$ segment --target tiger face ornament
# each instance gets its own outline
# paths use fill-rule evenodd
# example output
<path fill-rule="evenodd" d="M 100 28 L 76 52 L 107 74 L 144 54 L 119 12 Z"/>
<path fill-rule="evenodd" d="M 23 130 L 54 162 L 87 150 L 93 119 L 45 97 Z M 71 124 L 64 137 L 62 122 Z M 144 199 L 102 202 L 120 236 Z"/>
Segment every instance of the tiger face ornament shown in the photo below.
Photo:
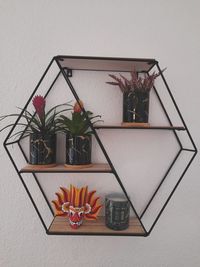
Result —
<path fill-rule="evenodd" d="M 96 190 L 89 192 L 88 191 L 88 186 L 82 187 L 83 188 L 78 188 L 72 185 L 70 185 L 70 190 L 66 188 L 62 187 L 60 187 L 61 192 L 56 192 L 57 200 L 53 200 L 52 202 L 54 205 L 55 215 L 57 216 L 61 216 L 68 217 L 70 226 L 74 229 L 75 229 L 79 228 L 82 224 L 84 219 L 89 220 L 96 220 L 100 210 L 102 206 L 100 203 L 100 197 L 95 197 Z"/>

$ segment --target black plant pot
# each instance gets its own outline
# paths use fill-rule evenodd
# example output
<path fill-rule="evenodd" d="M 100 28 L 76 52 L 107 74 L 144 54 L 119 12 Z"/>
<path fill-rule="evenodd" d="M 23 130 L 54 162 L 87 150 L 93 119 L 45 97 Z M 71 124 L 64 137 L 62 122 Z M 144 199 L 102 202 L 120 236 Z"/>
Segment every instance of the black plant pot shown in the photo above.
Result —
<path fill-rule="evenodd" d="M 56 134 L 51 135 L 45 134 L 36 133 L 32 133 L 31 135 L 30 133 L 30 159 L 29 163 L 31 164 L 38 165 L 46 165 L 55 164 L 56 162 Z"/>
<path fill-rule="evenodd" d="M 134 101 L 133 102 L 134 97 L 133 92 L 124 92 L 123 95 L 123 122 L 131 122 L 135 121 L 133 119 Z"/>
<path fill-rule="evenodd" d="M 71 134 L 67 134 L 66 137 L 66 164 L 69 165 L 86 165 L 91 164 L 91 153 L 92 141 L 92 137 L 91 135 L 87 136 L 72 136 Z"/>
<path fill-rule="evenodd" d="M 139 91 L 135 91 L 133 92 L 127 92 L 123 93 L 123 122 L 131 122 L 148 123 L 149 109 L 149 92 Z"/>

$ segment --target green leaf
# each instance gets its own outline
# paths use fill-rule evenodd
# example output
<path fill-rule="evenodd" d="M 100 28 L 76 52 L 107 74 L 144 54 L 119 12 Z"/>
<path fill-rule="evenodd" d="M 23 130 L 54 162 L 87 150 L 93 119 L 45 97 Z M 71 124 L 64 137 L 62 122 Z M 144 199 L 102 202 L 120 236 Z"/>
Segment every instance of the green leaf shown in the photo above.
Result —
<path fill-rule="evenodd" d="M 46 113 L 46 117 L 55 109 L 62 106 L 67 106 L 74 107 L 70 104 L 68 104 L 71 102 L 67 102 L 69 103 L 60 104 L 57 105 L 52 108 Z"/>

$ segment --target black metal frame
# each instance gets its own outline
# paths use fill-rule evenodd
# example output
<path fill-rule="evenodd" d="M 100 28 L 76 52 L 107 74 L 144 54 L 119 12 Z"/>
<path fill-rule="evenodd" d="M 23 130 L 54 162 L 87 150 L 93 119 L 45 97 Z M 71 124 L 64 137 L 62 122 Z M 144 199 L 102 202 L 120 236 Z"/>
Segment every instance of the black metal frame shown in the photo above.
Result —
<path fill-rule="evenodd" d="M 157 222 L 177 188 L 197 153 L 197 149 L 181 113 L 162 72 L 157 61 L 152 59 L 140 59 L 118 58 L 88 57 L 66 56 L 57 56 L 52 59 L 37 85 L 24 107 L 4 142 L 4 147 L 26 191 L 34 207 L 47 234 L 52 235 L 103 235 L 114 236 L 112 235 L 121 236 L 148 236 L 152 231 Z M 173 126 L 172 122 L 158 93 L 157 89 L 154 86 L 154 91 L 165 115 L 169 123 L 170 127 L 148 127 L 150 128 L 137 127 L 127 128 L 130 129 L 171 130 L 173 133 L 179 146 L 179 150 L 170 165 L 146 206 L 140 215 L 137 212 L 127 193 L 125 188 L 100 139 L 96 130 L 99 129 L 127 129 L 126 127 L 112 126 L 98 126 L 94 127 L 87 116 L 85 109 L 81 107 L 86 117 L 96 139 L 111 169 L 106 171 L 92 171 L 88 169 L 88 171 L 74 170 L 59 171 L 59 173 L 64 172 L 75 172 L 79 173 L 83 172 L 94 173 L 111 173 L 114 175 L 130 204 L 132 209 L 140 223 L 144 231 L 144 234 L 128 234 L 121 232 L 120 234 L 106 233 L 64 233 L 50 232 L 47 227 L 37 206 L 27 186 L 22 177 L 22 173 L 29 172 L 19 170 L 8 148 L 9 145 L 17 144 L 23 155 L 24 159 L 28 162 L 26 155 L 20 143 L 20 142 L 24 135 L 26 128 L 18 140 L 13 142 L 8 142 L 11 135 L 36 92 L 51 66 L 53 62 L 56 62 L 59 68 L 59 71 L 48 90 L 45 97 L 47 97 L 61 73 L 77 102 L 79 98 L 70 80 L 73 70 L 69 68 L 63 68 L 59 62 L 64 58 L 86 59 L 101 60 L 114 60 L 118 61 L 122 60 L 133 61 L 142 61 L 151 64 L 147 73 L 149 74 L 152 68 L 156 66 L 160 74 L 169 95 L 181 121 L 183 126 L 177 127 Z M 174 166 L 182 151 L 186 151 L 193 154 L 192 156 L 164 204 L 154 221 L 149 230 L 146 229 L 142 221 L 142 218 L 148 209 L 163 183 Z M 50 172 L 45 170 L 39 171 L 33 171 L 31 172 L 47 204 L 53 216 L 53 211 L 51 205 L 48 200 L 42 187 L 40 184 L 36 175 L 37 172 L 44 173 Z M 192 148 L 184 148 L 176 131 L 182 131 L 186 131 L 192 146 Z"/>

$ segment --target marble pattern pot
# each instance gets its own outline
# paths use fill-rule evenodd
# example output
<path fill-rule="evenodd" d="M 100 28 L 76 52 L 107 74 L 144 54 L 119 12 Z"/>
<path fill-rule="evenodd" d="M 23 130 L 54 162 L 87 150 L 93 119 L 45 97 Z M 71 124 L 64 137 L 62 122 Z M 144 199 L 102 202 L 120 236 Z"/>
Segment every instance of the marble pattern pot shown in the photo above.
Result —
<path fill-rule="evenodd" d="M 91 155 L 92 141 L 92 137 L 91 135 L 83 136 L 72 136 L 71 134 L 67 134 L 66 137 L 66 164 L 69 165 L 86 165 L 91 164 Z"/>
<path fill-rule="evenodd" d="M 133 92 L 127 92 L 123 93 L 123 122 L 133 122 L 146 123 L 148 122 L 149 112 L 149 91 L 135 91 Z"/>
<path fill-rule="evenodd" d="M 56 162 L 56 134 L 51 135 L 38 133 L 34 133 L 30 134 L 30 158 L 29 163 L 31 164 L 38 165 L 42 165 L 55 164 Z"/>

